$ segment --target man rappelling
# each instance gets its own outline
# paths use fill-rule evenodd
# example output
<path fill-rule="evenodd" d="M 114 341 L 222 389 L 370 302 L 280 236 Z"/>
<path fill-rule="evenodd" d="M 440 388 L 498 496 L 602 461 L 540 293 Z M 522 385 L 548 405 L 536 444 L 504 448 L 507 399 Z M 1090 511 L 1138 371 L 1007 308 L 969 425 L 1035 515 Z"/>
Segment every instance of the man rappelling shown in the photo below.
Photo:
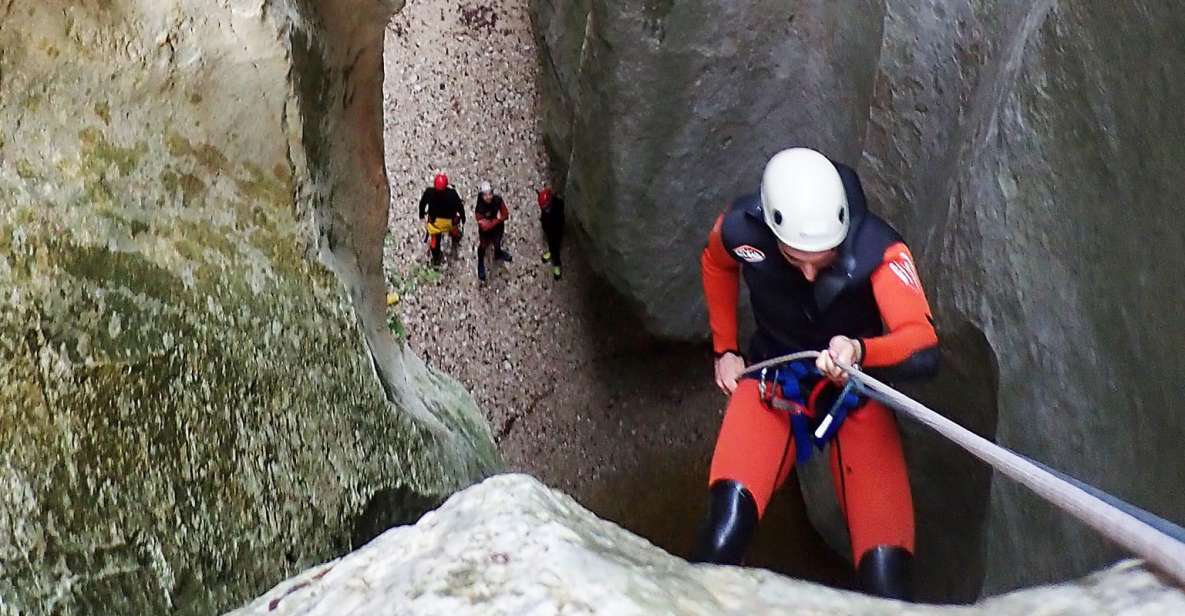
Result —
<path fill-rule="evenodd" d="M 807 148 L 792 148 L 776 154 L 765 167 L 760 193 L 739 198 L 717 219 L 700 261 L 714 347 L 716 384 L 730 397 L 710 468 L 710 511 L 692 560 L 740 565 L 749 541 L 774 492 L 784 483 L 796 462 L 809 458 L 812 450 L 830 444 L 830 462 L 836 493 L 850 533 L 853 561 L 865 591 L 886 597 L 909 598 L 908 571 L 914 548 L 914 511 L 895 415 L 880 403 L 859 397 L 849 388 L 838 391 L 847 379 L 843 366 L 854 364 L 897 380 L 930 376 L 938 370 L 937 340 L 930 309 L 910 252 L 895 229 L 869 211 L 856 171 Z M 814 361 L 747 376 L 738 343 L 737 314 L 739 283 L 742 273 L 748 286 L 757 328 L 746 355 L 751 363 L 798 351 L 827 349 Z"/>

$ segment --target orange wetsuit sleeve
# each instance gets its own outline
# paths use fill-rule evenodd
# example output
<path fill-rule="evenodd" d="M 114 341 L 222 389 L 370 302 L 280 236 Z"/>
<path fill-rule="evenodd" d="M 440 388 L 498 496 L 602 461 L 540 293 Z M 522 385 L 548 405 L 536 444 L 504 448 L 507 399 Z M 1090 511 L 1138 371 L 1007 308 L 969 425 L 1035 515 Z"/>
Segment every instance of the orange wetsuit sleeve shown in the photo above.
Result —
<path fill-rule="evenodd" d="M 872 275 L 871 279 L 874 295 L 887 332 L 883 335 L 862 340 L 864 351 L 863 366 L 868 367 L 888 367 L 904 362 L 916 353 L 937 346 L 937 336 L 933 326 L 931 311 L 910 252 L 904 243 L 898 242 L 888 248 L 884 254 L 882 263 Z"/>
<path fill-rule="evenodd" d="M 701 256 L 701 273 L 708 311 L 714 351 L 718 355 L 727 352 L 739 353 L 737 315 L 740 274 L 740 265 L 730 256 L 721 239 L 721 227 L 723 220 L 722 214 L 716 221 L 709 235 L 708 242 Z"/>
<path fill-rule="evenodd" d="M 499 211 L 498 217 L 500 221 L 504 221 L 508 220 L 510 216 L 508 208 L 503 201 Z"/>

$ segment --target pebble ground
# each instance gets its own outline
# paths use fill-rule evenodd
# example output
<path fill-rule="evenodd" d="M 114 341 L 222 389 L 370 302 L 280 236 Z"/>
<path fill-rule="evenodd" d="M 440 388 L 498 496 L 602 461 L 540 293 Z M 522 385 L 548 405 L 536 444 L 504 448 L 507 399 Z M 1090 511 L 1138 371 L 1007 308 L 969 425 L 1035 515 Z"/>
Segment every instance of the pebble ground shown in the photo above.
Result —
<path fill-rule="evenodd" d="M 708 466 L 725 399 L 711 384 L 711 362 L 706 349 L 655 344 L 644 336 L 616 296 L 588 270 L 574 232 L 566 248 L 564 279 L 556 282 L 540 259 L 543 250 L 534 191 L 545 182 L 547 166 L 536 111 L 538 56 L 525 0 L 498 0 L 481 3 L 411 0 L 388 27 L 385 88 L 386 152 L 392 195 L 385 263 L 391 286 L 402 293 L 396 311 L 412 347 L 429 363 L 464 382 L 489 418 L 500 450 L 510 470 L 525 471 L 570 494 L 603 517 L 617 522 L 676 554 L 686 555 L 704 510 Z M 445 171 L 464 199 L 470 218 L 479 182 L 490 181 L 510 207 L 505 246 L 515 257 L 514 263 L 492 267 L 488 283 L 479 283 L 476 273 L 476 225 L 471 223 L 458 247 L 438 273 L 428 268 L 422 227 L 416 218 L 417 199 L 437 171 Z M 812 579 L 844 584 L 844 566 L 825 550 L 807 525 L 800 498 L 776 499 L 750 562 Z"/>

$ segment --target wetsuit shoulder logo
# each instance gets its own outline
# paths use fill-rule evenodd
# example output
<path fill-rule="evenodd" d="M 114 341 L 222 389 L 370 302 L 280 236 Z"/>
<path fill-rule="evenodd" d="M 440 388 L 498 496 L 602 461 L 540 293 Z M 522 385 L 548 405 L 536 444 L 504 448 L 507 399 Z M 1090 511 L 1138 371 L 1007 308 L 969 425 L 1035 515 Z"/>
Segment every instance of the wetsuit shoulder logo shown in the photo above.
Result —
<path fill-rule="evenodd" d="M 915 291 L 921 291 L 921 287 L 918 275 L 909 254 L 903 251 L 898 253 L 894 259 L 889 264 L 890 269 L 906 286 Z"/>
<path fill-rule="evenodd" d="M 733 252 L 740 258 L 749 263 L 756 263 L 764 261 L 766 257 L 763 251 L 749 245 L 743 245 L 733 249 Z"/>

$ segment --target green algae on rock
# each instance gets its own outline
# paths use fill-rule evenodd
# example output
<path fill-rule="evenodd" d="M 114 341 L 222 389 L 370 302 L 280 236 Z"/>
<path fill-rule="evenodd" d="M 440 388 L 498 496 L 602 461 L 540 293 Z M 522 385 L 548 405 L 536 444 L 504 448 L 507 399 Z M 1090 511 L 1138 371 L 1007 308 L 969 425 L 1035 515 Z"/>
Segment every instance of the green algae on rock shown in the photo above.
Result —
<path fill-rule="evenodd" d="M 386 214 L 386 196 L 341 188 L 359 181 L 352 171 L 369 153 L 356 136 L 382 131 L 330 102 L 320 113 L 354 130 L 308 132 L 303 92 L 311 87 L 378 99 L 339 48 L 367 42 L 360 33 L 374 28 L 380 45 L 383 23 L 403 3 L 231 2 L 120 0 L 79 5 L 16 0 L 0 5 L 0 407 L 0 613 L 208 613 L 233 605 L 298 569 L 348 550 L 373 496 L 400 489 L 414 510 L 482 477 L 498 465 L 488 427 L 469 395 L 450 379 L 434 373 L 366 321 L 383 298 L 370 290 L 382 286 L 380 263 L 366 264 L 368 241 L 353 231 Z M 421 511 L 385 512 L 386 521 L 409 521 Z M 352 257 L 343 260 L 327 244 L 350 248 Z M 381 148 L 372 162 L 382 172 Z"/>

